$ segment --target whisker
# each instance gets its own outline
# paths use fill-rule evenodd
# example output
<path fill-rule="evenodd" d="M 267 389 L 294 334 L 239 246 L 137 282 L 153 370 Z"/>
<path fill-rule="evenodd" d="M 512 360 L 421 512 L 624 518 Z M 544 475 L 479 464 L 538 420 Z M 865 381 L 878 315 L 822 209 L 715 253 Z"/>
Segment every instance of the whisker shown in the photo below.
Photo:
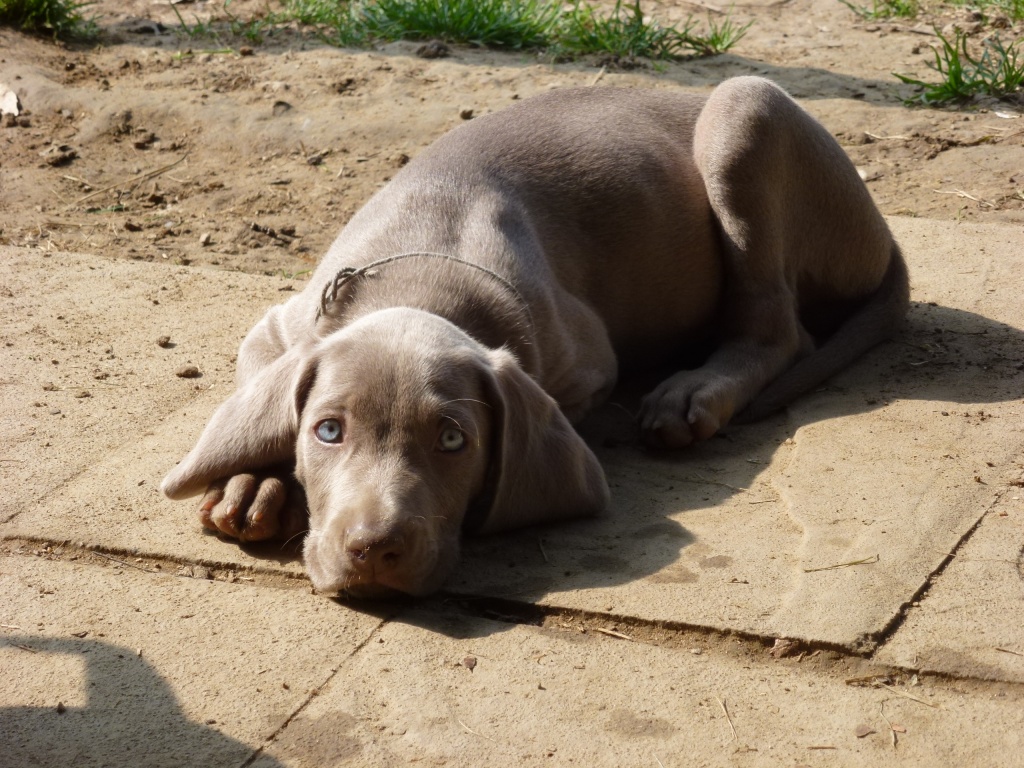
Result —
<path fill-rule="evenodd" d="M 311 531 L 309 528 L 303 530 L 296 533 L 287 539 L 281 546 L 282 549 L 289 545 L 292 540 L 300 536 L 303 536 Z"/>

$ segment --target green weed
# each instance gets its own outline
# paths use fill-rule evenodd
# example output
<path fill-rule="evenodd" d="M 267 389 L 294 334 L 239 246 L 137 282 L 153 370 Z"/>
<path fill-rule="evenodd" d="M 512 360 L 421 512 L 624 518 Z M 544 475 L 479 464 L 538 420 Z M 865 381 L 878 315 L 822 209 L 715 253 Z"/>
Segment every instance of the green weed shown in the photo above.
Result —
<path fill-rule="evenodd" d="M 895 18 L 915 18 L 920 10 L 918 0 L 872 0 L 871 7 L 855 5 L 848 0 L 838 0 L 861 18 L 872 20 Z"/>
<path fill-rule="evenodd" d="M 736 26 L 730 17 L 726 16 L 721 25 L 709 16 L 708 21 L 708 33 L 704 36 L 691 36 L 691 43 L 699 55 L 711 55 L 725 53 L 742 39 L 753 24 L 752 20 L 743 25 Z"/>
<path fill-rule="evenodd" d="M 930 83 L 905 75 L 893 73 L 902 82 L 920 87 L 923 91 L 920 97 L 907 101 L 911 103 L 919 101 L 929 104 L 939 104 L 966 100 L 979 95 L 985 95 L 1002 98 L 1020 93 L 1024 84 L 1024 54 L 1015 42 L 1006 47 L 998 38 L 990 38 L 984 42 L 980 56 L 976 57 L 969 52 L 967 46 L 968 36 L 957 30 L 952 41 L 935 30 L 942 45 L 941 49 L 934 49 L 935 63 L 930 65 L 941 77 L 940 82 Z"/>
<path fill-rule="evenodd" d="M 0 0 L 0 25 L 7 25 L 27 31 L 49 34 L 56 38 L 69 39 L 89 39 L 96 36 L 98 29 L 93 18 L 86 18 L 81 11 L 94 3 L 90 1 L 78 2 L 71 0 Z"/>
<path fill-rule="evenodd" d="M 640 56 L 657 60 L 675 58 L 687 55 L 711 55 L 725 52 L 735 45 L 746 33 L 753 22 L 738 26 L 728 17 L 720 24 L 709 17 L 707 35 L 694 33 L 696 24 L 691 16 L 686 19 L 682 28 L 661 26 L 655 19 L 645 18 L 639 0 L 624 8 L 622 1 L 618 0 L 611 14 L 602 17 L 590 6 L 581 5 L 577 0 L 572 9 L 564 14 L 557 36 L 556 47 L 562 56 L 596 53 L 607 53 L 622 58 L 630 58 Z"/>
<path fill-rule="evenodd" d="M 204 22 L 194 15 L 195 23 L 191 26 L 188 25 L 177 8 L 177 6 L 172 4 L 171 8 L 177 18 L 182 30 L 185 35 L 192 39 L 208 37 L 216 37 L 216 31 L 211 21 Z"/>
<path fill-rule="evenodd" d="M 561 54 L 577 55 L 603 53 L 622 58 L 645 57 L 655 59 L 667 59 L 691 52 L 690 35 L 693 24 L 689 19 L 682 30 L 672 27 L 662 27 L 658 22 L 645 18 L 638 0 L 624 10 L 621 0 L 617 0 L 615 7 L 609 15 L 600 15 L 593 7 L 576 2 L 570 10 L 564 13 L 560 21 L 556 47 Z"/>

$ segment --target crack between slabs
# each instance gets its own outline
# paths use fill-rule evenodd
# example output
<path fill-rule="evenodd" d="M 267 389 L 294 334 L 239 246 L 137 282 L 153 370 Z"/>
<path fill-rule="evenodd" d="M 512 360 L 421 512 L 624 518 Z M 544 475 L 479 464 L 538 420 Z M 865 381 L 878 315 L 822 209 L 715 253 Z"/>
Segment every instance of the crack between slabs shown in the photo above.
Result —
<path fill-rule="evenodd" d="M 919 588 L 901 604 L 899 609 L 882 629 L 865 637 L 865 641 L 875 644 L 867 658 L 873 658 L 895 634 L 905 622 L 914 605 L 926 597 L 934 582 L 956 558 L 961 550 L 1007 493 L 1010 488 L 1000 488 L 994 498 L 975 521 L 961 536 L 936 567 L 927 576 Z"/>
<path fill-rule="evenodd" d="M 248 768 L 265 753 L 266 749 L 276 741 L 294 719 L 302 713 L 317 696 L 332 682 L 343 666 L 366 646 L 385 626 L 391 622 L 394 616 L 389 616 L 380 621 L 367 635 L 364 639 L 353 648 L 338 665 L 331 669 L 329 673 L 322 683 L 308 693 L 305 699 L 301 702 L 260 746 L 254 750 L 252 754 L 237 767 L 239 768 Z"/>
<path fill-rule="evenodd" d="M 16 535 L 0 536 L 0 541 L 10 546 L 29 547 L 50 547 L 53 551 L 43 552 L 47 560 L 61 562 L 70 561 L 82 556 L 97 556 L 110 563 L 158 576 L 185 576 L 172 570 L 162 570 L 161 566 L 199 566 L 209 569 L 206 580 L 234 583 L 239 581 L 257 586 L 275 586 L 291 588 L 310 588 L 310 583 L 304 573 L 275 568 L 256 564 L 248 564 L 204 558 L 175 557 L 171 555 L 145 552 L 137 549 L 89 544 L 72 540 L 54 540 L 46 536 Z M 5 553 L 11 556 L 32 556 L 40 553 L 16 551 Z M 81 564 L 100 564 L 84 560 Z"/>

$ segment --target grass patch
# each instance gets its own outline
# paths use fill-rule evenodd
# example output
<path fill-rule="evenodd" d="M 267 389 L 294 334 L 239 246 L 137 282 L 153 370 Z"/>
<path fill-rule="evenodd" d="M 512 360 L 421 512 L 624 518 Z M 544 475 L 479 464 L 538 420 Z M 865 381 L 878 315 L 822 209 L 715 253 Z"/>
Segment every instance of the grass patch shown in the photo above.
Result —
<path fill-rule="evenodd" d="M 621 58 L 645 57 L 655 59 L 667 59 L 691 53 L 690 41 L 693 24 L 689 18 L 681 30 L 675 27 L 664 27 L 654 20 L 645 18 L 640 3 L 636 1 L 624 10 L 619 0 L 609 15 L 603 16 L 590 6 L 576 3 L 568 12 L 562 13 L 554 47 L 562 55 L 579 55 L 601 53 Z"/>
<path fill-rule="evenodd" d="M 949 5 L 956 7 L 967 7 L 978 10 L 988 19 L 1000 15 L 1006 16 L 1010 21 L 1018 21 L 1024 19 L 1024 0 L 949 0 Z"/>
<path fill-rule="evenodd" d="M 555 36 L 554 48 L 562 55 L 606 54 L 625 59 L 637 57 L 656 59 L 668 59 L 694 55 L 711 55 L 727 51 L 743 37 L 753 22 L 737 27 L 728 16 L 720 25 L 708 17 L 708 33 L 703 35 L 694 32 L 696 25 L 691 16 L 686 19 L 681 30 L 674 26 L 663 26 L 653 18 L 645 17 L 640 2 L 633 2 L 624 7 L 622 0 L 618 0 L 611 14 L 601 16 L 593 7 L 576 2 L 570 10 L 563 12 Z"/>
<path fill-rule="evenodd" d="M 935 62 L 929 65 L 941 76 L 939 81 L 930 83 L 905 75 L 893 73 L 902 82 L 922 88 L 922 95 L 907 103 L 922 102 L 926 104 L 939 104 L 965 101 L 979 95 L 991 96 L 1001 99 L 1020 94 L 1024 85 L 1024 54 L 1016 42 L 1007 46 L 995 37 L 983 42 L 980 55 L 974 57 L 967 48 L 968 36 L 957 30 L 952 41 L 935 30 L 942 46 L 934 50 Z"/>
<path fill-rule="evenodd" d="M 946 8 L 969 8 L 979 11 L 988 22 L 998 16 L 1004 16 L 1011 22 L 1024 20 L 1024 0 L 946 0 L 936 3 L 928 0 L 871 0 L 870 6 L 856 3 L 852 0 L 838 0 L 860 17 L 866 20 L 881 20 L 895 18 L 915 18 L 921 14 L 934 16 Z"/>
<path fill-rule="evenodd" d="M 338 0 L 289 0 L 284 14 L 299 23 L 320 26 L 329 42 L 336 45 L 361 46 L 383 41 L 440 39 L 449 42 L 512 49 L 547 49 L 562 59 L 601 52 L 620 58 L 642 57 L 664 59 L 725 52 L 744 36 L 751 24 L 736 25 L 728 17 L 721 24 L 709 21 L 707 34 L 696 34 L 692 16 L 681 27 L 664 26 L 644 14 L 639 0 L 627 4 L 619 0 L 607 15 L 578 0 L 568 7 L 548 0 L 366 0 L 362 2 L 342 2 Z"/>
<path fill-rule="evenodd" d="M 518 49 L 544 47 L 550 43 L 552 30 L 559 16 L 559 9 L 555 5 L 534 0 L 414 0 L 375 0 L 363 5 L 361 22 L 372 37 L 384 40 L 415 39 L 442 39 L 449 42 L 501 48 Z"/>
<path fill-rule="evenodd" d="M 552 0 L 320 0 L 285 0 L 283 11 L 266 13 L 245 22 L 229 12 L 230 0 L 224 0 L 222 19 L 188 22 L 172 4 L 183 34 L 192 39 L 208 37 L 220 42 L 224 34 L 258 43 L 283 25 L 296 23 L 313 28 L 327 44 L 344 47 L 366 47 L 377 43 L 404 40 L 441 40 L 451 43 L 517 50 L 546 50 L 559 60 L 590 54 L 605 54 L 621 59 L 645 58 L 666 59 L 712 55 L 728 51 L 745 36 L 753 21 L 740 25 L 727 16 L 720 23 L 709 17 L 704 33 L 696 31 L 697 25 L 691 15 L 679 26 L 665 26 L 644 14 L 641 2 L 617 0 L 613 10 L 604 14 L 581 0 L 567 6 Z"/>
<path fill-rule="evenodd" d="M 0 0 L 0 24 L 35 33 L 51 35 L 56 38 L 67 39 L 88 39 L 94 37 L 98 30 L 92 18 L 86 18 L 81 12 L 93 2 L 76 2 L 72 0 Z"/>

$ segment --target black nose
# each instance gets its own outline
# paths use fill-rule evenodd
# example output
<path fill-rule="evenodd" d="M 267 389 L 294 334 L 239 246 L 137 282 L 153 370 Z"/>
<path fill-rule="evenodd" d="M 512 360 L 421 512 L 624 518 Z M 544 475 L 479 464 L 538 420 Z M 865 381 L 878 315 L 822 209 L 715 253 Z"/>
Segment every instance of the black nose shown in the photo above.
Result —
<path fill-rule="evenodd" d="M 346 551 L 353 568 L 367 573 L 378 573 L 393 569 L 398 566 L 403 556 L 405 548 L 402 536 L 394 533 L 381 533 L 361 526 L 347 532 Z"/>

